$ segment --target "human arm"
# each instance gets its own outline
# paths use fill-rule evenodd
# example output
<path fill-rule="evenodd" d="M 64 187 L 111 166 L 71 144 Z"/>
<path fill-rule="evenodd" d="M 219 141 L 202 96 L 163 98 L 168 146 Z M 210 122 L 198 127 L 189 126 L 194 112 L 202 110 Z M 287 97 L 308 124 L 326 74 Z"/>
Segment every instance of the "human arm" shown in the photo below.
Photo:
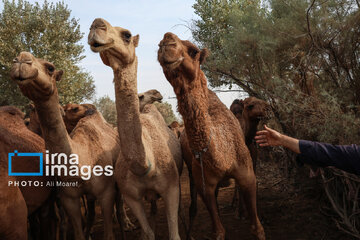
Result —
<path fill-rule="evenodd" d="M 299 142 L 299 140 L 282 134 L 264 125 L 265 130 L 262 130 L 257 132 L 255 137 L 256 143 L 258 143 L 260 147 L 269 146 L 281 146 L 285 147 L 294 152 L 298 154 L 300 153 Z"/>

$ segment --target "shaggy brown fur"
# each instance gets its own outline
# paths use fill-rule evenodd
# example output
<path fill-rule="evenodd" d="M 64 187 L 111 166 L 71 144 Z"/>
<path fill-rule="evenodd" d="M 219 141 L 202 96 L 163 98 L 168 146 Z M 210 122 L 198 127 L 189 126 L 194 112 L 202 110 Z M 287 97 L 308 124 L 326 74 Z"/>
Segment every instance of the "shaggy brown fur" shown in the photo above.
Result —
<path fill-rule="evenodd" d="M 104 168 L 106 164 L 114 166 L 119 152 L 119 143 L 116 134 L 113 129 L 103 118 L 99 113 L 91 115 L 81 119 L 69 137 L 61 113 L 58 106 L 59 102 L 56 84 L 61 78 L 62 71 L 55 70 L 55 66 L 47 61 L 36 58 L 27 52 L 23 52 L 15 59 L 11 73 L 11 77 L 15 80 L 23 94 L 34 102 L 35 106 L 40 122 L 46 146 L 50 153 L 63 153 L 69 156 L 74 153 L 78 154 L 79 158 L 79 166 L 88 165 L 92 167 L 97 164 Z M 93 175 L 89 180 L 83 181 L 80 177 L 74 177 L 58 176 L 59 180 L 67 182 L 78 182 L 78 187 L 67 187 L 59 188 L 59 194 L 62 205 L 67 213 L 73 226 L 76 239 L 81 240 L 85 239 L 82 229 L 81 222 L 81 215 L 79 199 L 83 194 L 97 198 L 100 202 L 104 219 L 104 239 L 109 240 L 114 238 L 112 226 L 112 220 L 115 192 L 115 184 L 112 176 L 97 176 Z"/>
<path fill-rule="evenodd" d="M 143 112 L 144 107 L 148 104 L 151 104 L 157 101 L 157 102 L 161 102 L 163 98 L 163 97 L 161 94 L 161 93 L 154 89 L 150 90 L 149 90 L 143 93 L 139 93 L 138 95 L 139 99 L 140 112 Z"/>
<path fill-rule="evenodd" d="M 19 188 L 14 186 L 8 186 L 8 181 L 13 181 L 17 180 L 13 177 L 8 176 L 6 167 L 4 163 L 0 162 L 0 227 L 0 239 L 5 240 L 27 240 L 27 209 L 25 201 L 21 192 Z"/>
<path fill-rule="evenodd" d="M 135 52 L 139 39 L 138 35 L 133 37 L 129 31 L 120 27 L 113 27 L 106 21 L 102 19 L 95 19 L 90 29 L 88 40 L 89 45 L 94 52 L 99 52 L 103 63 L 113 69 L 115 87 L 118 123 L 118 129 L 122 150 L 116 165 L 117 183 L 127 203 L 139 221 L 143 231 L 142 239 L 155 240 L 155 235 L 147 220 L 142 199 L 145 195 L 148 199 L 156 199 L 156 192 L 165 200 L 169 230 L 169 240 L 179 240 L 178 225 L 179 185 L 179 173 L 182 162 L 180 145 L 175 136 L 166 125 L 161 115 L 153 105 L 146 106 L 146 113 L 140 113 L 137 89 L 137 59 Z"/>
<path fill-rule="evenodd" d="M 41 152 L 45 153 L 45 145 L 43 139 L 27 129 L 23 121 L 24 114 L 19 109 L 9 106 L 4 107 L 0 107 L 0 161 L 7 165 L 8 159 L 8 153 L 16 151 L 20 152 Z M 26 187 L 19 187 L 23 195 L 26 202 L 29 214 L 33 213 L 37 209 L 44 204 L 50 195 L 51 191 L 51 187 L 33 187 L 28 186 Z M 34 172 L 39 171 L 39 162 L 38 157 L 29 157 L 27 160 L 22 162 L 18 161 L 14 161 L 12 168 L 19 172 L 34 171 Z M 39 181 L 44 182 L 53 180 L 51 179 L 53 178 L 44 176 L 40 177 L 17 176 L 16 180 L 20 181 L 24 180 Z"/>
<path fill-rule="evenodd" d="M 182 41 L 175 34 L 166 33 L 159 45 L 158 58 L 167 79 L 173 87 L 178 100 L 178 109 L 184 120 L 185 128 L 183 149 L 186 148 L 188 153 L 194 152 L 203 155 L 198 159 L 192 158 L 191 167 L 196 186 L 211 215 L 216 239 L 225 239 L 225 230 L 220 221 L 215 195 L 216 186 L 222 179 L 235 178 L 246 197 L 246 203 L 250 213 L 251 225 L 251 230 L 257 239 L 264 240 L 265 236 L 263 228 L 257 216 L 256 203 L 256 181 L 249 152 L 244 142 L 243 136 L 240 125 L 234 116 L 218 98 L 215 94 L 207 88 L 207 82 L 204 73 L 200 70 L 200 65 L 205 59 L 208 54 L 206 50 L 201 50 L 188 41 Z M 205 183 L 202 179 L 202 171 L 200 165 L 200 159 L 204 164 L 204 173 Z M 205 193 L 202 189 L 205 184 Z"/>

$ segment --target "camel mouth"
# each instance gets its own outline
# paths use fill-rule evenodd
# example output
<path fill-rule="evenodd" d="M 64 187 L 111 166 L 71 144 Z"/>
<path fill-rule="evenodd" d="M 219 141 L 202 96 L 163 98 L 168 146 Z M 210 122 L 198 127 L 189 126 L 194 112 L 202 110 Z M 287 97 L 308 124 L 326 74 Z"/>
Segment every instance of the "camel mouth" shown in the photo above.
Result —
<path fill-rule="evenodd" d="M 12 79 L 16 81 L 18 83 L 25 84 L 29 82 L 34 81 L 38 75 L 38 73 L 35 74 L 31 76 L 29 76 L 25 77 L 21 75 L 23 74 L 18 74 L 18 76 L 13 76 Z"/>
<path fill-rule="evenodd" d="M 163 58 L 162 65 L 163 63 L 164 67 L 171 69 L 173 69 L 177 67 L 181 64 L 184 59 L 184 57 L 179 57 L 177 60 L 173 61 L 169 61 Z"/>
<path fill-rule="evenodd" d="M 114 45 L 114 41 L 113 38 L 110 42 L 105 44 L 94 41 L 94 42 L 90 44 L 90 47 L 93 52 L 101 52 L 107 49 L 112 47 Z"/>

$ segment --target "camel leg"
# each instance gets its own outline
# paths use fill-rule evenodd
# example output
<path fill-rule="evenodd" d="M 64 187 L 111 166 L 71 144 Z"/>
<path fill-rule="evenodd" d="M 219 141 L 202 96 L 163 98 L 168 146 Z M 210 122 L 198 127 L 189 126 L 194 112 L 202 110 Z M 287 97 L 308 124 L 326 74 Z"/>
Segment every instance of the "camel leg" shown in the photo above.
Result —
<path fill-rule="evenodd" d="M 150 219 L 150 225 L 153 230 L 153 232 L 156 232 L 156 221 L 157 209 L 157 205 L 156 200 L 152 199 L 154 200 L 151 200 L 151 204 Z"/>
<path fill-rule="evenodd" d="M 247 174 L 242 173 L 238 174 L 237 173 L 236 179 L 238 184 L 240 188 L 240 192 L 242 193 L 245 204 L 250 219 L 251 225 L 251 231 L 253 235 L 255 235 L 256 239 L 259 240 L 265 240 L 265 235 L 264 230 L 258 218 L 257 212 L 256 199 L 256 179 L 255 175 L 253 171 L 248 171 Z"/>
<path fill-rule="evenodd" d="M 86 240 L 88 240 L 90 236 L 91 229 L 93 225 L 95 217 L 95 199 L 92 198 L 88 196 L 86 197 L 87 201 L 87 210 L 86 223 L 85 236 Z"/>
<path fill-rule="evenodd" d="M 191 233 L 194 221 L 197 214 L 197 192 L 195 184 L 192 173 L 191 166 L 188 169 L 189 178 L 190 182 L 190 190 L 191 202 L 189 210 L 189 228 L 188 228 L 186 240 L 190 240 L 191 238 Z"/>
<path fill-rule="evenodd" d="M 113 186 L 112 186 L 106 190 L 103 194 L 101 198 L 102 199 L 99 199 L 102 211 L 102 213 L 104 221 L 104 238 L 102 239 L 109 240 L 113 240 L 115 239 L 113 231 L 113 218 L 114 208 L 115 192 Z"/>
<path fill-rule="evenodd" d="M 61 203 L 65 210 L 67 215 L 69 218 L 72 224 L 74 230 L 75 240 L 85 240 L 85 237 L 82 230 L 81 217 L 81 212 L 79 198 L 71 198 L 62 196 L 61 199 Z"/>
<path fill-rule="evenodd" d="M 136 199 L 126 195 L 123 195 L 124 199 L 126 203 L 130 208 L 135 216 L 138 220 L 141 226 L 142 230 L 142 240 L 155 240 L 155 236 L 148 222 L 141 197 Z"/>
<path fill-rule="evenodd" d="M 170 187 L 166 193 L 161 196 L 163 197 L 165 204 L 166 208 L 166 212 L 169 230 L 169 239 L 172 240 L 180 240 L 180 238 L 178 228 L 178 219 L 179 199 L 179 189 L 177 184 L 173 184 L 175 185 Z"/>
<path fill-rule="evenodd" d="M 214 233 L 215 231 L 216 240 L 225 240 L 225 230 L 221 222 L 217 205 L 217 201 L 215 195 L 216 186 L 218 181 L 211 175 L 213 174 L 207 174 L 206 170 L 204 170 L 205 178 L 205 195 L 203 189 L 203 183 L 202 179 L 201 170 L 198 165 L 193 164 L 193 168 L 194 178 L 196 185 L 198 191 L 210 214 L 212 220 L 213 228 Z"/>

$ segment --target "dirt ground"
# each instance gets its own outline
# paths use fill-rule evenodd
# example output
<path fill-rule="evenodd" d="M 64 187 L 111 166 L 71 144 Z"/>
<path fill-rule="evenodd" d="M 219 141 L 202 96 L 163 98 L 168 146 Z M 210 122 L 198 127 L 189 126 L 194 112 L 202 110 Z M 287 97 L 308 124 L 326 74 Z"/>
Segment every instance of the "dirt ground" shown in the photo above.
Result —
<path fill-rule="evenodd" d="M 290 178 L 284 178 L 276 164 L 268 162 L 258 163 L 257 177 L 258 183 L 258 207 L 259 217 L 265 229 L 267 240 L 349 240 L 353 239 L 339 231 L 332 220 L 324 214 L 325 210 L 328 206 L 317 179 L 308 179 L 300 181 L 295 175 Z M 234 185 L 219 191 L 218 199 L 222 222 L 226 230 L 228 240 L 242 239 L 243 240 L 250 240 L 254 239 L 250 234 L 248 221 L 239 219 L 235 217 L 235 209 L 231 207 Z M 211 239 L 211 221 L 208 213 L 200 197 L 198 200 L 198 214 L 196 218 L 192 235 L 194 239 L 199 240 Z M 156 239 L 163 240 L 168 239 L 168 231 L 163 200 L 158 200 L 158 214 L 156 218 Z M 181 178 L 183 211 L 187 221 L 188 213 L 188 209 L 190 202 L 188 178 L 186 169 L 185 168 Z M 103 223 L 100 217 L 99 209 L 97 209 L 97 217 L 92 236 L 92 240 L 98 240 L 102 239 L 103 233 Z M 140 228 L 126 234 L 127 240 L 140 239 Z M 180 219 L 179 222 L 181 239 L 185 239 L 185 231 Z M 128 212 L 133 222 L 138 225 L 130 210 Z M 121 239 L 118 226 L 116 228 L 117 239 Z M 307 174 L 308 169 L 302 168 L 302 175 Z M 151 207 L 147 204 L 148 214 Z"/>

